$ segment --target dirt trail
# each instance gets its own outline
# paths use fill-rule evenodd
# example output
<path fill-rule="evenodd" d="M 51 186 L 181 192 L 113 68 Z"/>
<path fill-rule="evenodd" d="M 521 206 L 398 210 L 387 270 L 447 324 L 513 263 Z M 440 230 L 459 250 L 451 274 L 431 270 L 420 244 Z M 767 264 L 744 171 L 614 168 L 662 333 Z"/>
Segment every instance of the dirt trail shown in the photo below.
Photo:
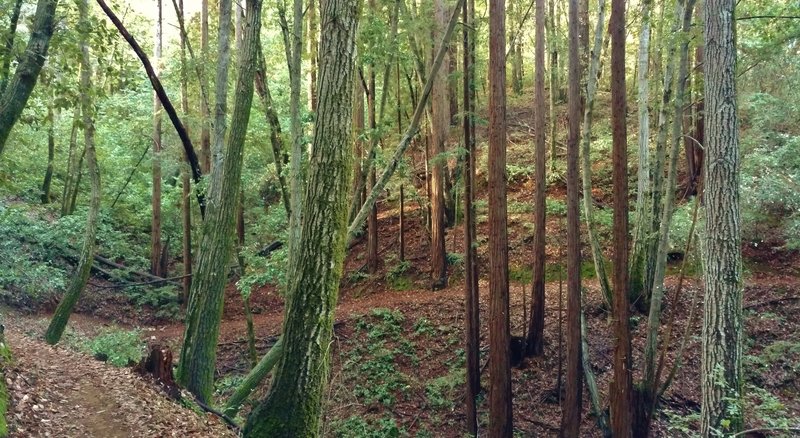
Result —
<path fill-rule="evenodd" d="M 158 389 L 128 369 L 115 368 L 64 348 L 51 346 L 23 334 L 23 328 L 18 320 L 8 322 L 5 334 L 14 355 L 13 365 L 7 369 L 6 378 L 11 397 L 8 416 L 11 437 L 87 437 L 110 438 L 145 437 L 235 437 L 217 418 L 201 416 L 170 400 Z"/>

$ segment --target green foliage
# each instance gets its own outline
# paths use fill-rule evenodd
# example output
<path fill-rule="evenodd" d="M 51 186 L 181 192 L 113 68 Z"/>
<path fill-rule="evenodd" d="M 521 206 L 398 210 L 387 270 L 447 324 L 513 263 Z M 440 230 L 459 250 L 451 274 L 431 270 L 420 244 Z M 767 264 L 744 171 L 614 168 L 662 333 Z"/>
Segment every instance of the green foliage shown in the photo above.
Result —
<path fill-rule="evenodd" d="M 179 296 L 181 292 L 172 286 L 165 286 L 163 287 L 133 287 L 129 289 L 128 293 L 133 303 L 140 307 L 148 306 L 156 311 L 155 316 L 158 318 L 168 320 L 177 319 L 181 314 L 181 308 Z"/>
<path fill-rule="evenodd" d="M 340 438 L 396 438 L 408 436 L 408 432 L 403 428 L 399 427 L 394 419 L 390 417 L 383 417 L 377 420 L 368 420 L 359 415 L 355 415 L 343 420 L 333 422 L 333 436 Z"/>
<path fill-rule="evenodd" d="M 110 329 L 105 331 L 93 339 L 88 343 L 89 349 L 94 357 L 99 360 L 105 361 L 115 366 L 120 367 L 130 366 L 140 361 L 144 355 L 145 346 L 141 339 L 141 332 L 138 330 L 130 330 Z"/>
<path fill-rule="evenodd" d="M 385 279 L 394 290 L 409 290 L 413 285 L 411 280 L 405 273 L 410 269 L 411 265 L 410 261 L 404 260 L 405 261 L 399 262 L 387 270 Z"/>
<path fill-rule="evenodd" d="M 465 369 L 459 369 L 444 376 L 438 377 L 430 380 L 426 386 L 426 395 L 429 405 L 434 408 L 440 409 L 442 408 L 452 410 L 455 406 L 454 400 L 458 399 L 458 395 L 461 386 L 465 380 Z"/>
<path fill-rule="evenodd" d="M 566 216 L 567 209 L 566 204 L 563 200 L 547 198 L 546 201 L 546 212 L 547 216 Z"/>
<path fill-rule="evenodd" d="M 533 273 L 532 272 L 532 267 L 528 265 L 513 265 L 509 267 L 509 279 L 511 282 L 525 284 L 530 284 L 532 280 Z"/>

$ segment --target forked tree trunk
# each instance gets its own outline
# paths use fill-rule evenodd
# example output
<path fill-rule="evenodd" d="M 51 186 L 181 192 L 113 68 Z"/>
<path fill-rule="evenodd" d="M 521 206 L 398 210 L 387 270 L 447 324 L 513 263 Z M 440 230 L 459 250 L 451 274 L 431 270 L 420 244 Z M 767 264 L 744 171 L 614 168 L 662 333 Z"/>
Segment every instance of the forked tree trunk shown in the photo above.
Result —
<path fill-rule="evenodd" d="M 50 41 L 54 28 L 55 11 L 58 0 L 39 0 L 30 30 L 31 36 L 25 50 L 18 63 L 15 73 L 0 92 L 0 155 L 1 157 L 7 139 L 14 125 L 19 118 L 38 79 L 39 73 L 46 59 Z"/>
<path fill-rule="evenodd" d="M 580 128 L 580 111 L 581 103 L 580 90 L 581 66 L 579 56 L 579 43 L 578 0 L 569 0 L 569 50 L 568 103 L 567 175 L 567 270 L 568 274 L 567 285 L 566 322 L 566 389 L 561 421 L 561 436 L 567 438 L 578 438 L 580 429 L 582 397 L 581 325 L 580 321 L 581 307 L 581 278 L 579 274 L 581 261 L 579 227 L 579 189 L 578 160 Z"/>
<path fill-rule="evenodd" d="M 546 218 L 546 160 L 544 75 L 545 31 L 544 0 L 536 0 L 535 23 L 536 34 L 535 51 L 535 111 L 534 120 L 535 142 L 535 171 L 534 206 L 533 266 L 531 318 L 526 341 L 526 356 L 535 356 L 542 355 L 544 351 L 545 293 L 545 252 L 546 238 L 545 234 Z"/>
<path fill-rule="evenodd" d="M 91 100 L 91 62 L 88 43 L 89 36 L 87 32 L 82 32 L 80 45 L 81 49 L 81 87 L 84 91 L 81 95 L 82 118 L 88 171 L 91 182 L 91 193 L 83 244 L 78 265 L 67 290 L 57 308 L 45 334 L 45 340 L 52 345 L 58 343 L 65 329 L 72 311 L 88 281 L 94 257 L 95 247 L 95 240 L 98 226 L 101 195 L 100 176 L 96 156 L 94 141 L 95 128 L 93 124 L 93 104 Z M 81 29 L 89 29 L 88 0 L 82 0 L 79 4 L 79 14 L 82 25 Z"/>
<path fill-rule="evenodd" d="M 706 157 L 704 171 L 705 229 L 703 240 L 705 253 L 703 266 L 705 289 L 701 378 L 702 398 L 701 435 L 705 437 L 721 432 L 726 434 L 739 432 L 743 425 L 742 384 L 742 363 L 743 333 L 742 310 L 742 271 L 740 213 L 740 174 L 736 81 L 736 63 L 735 0 L 706 0 L 705 5 L 705 53 Z"/>
<path fill-rule="evenodd" d="M 321 11 L 322 34 L 320 48 L 320 71 L 318 115 L 314 130 L 314 143 L 309 161 L 308 182 L 303 208 L 301 237 L 289 262 L 290 274 L 287 295 L 291 298 L 287 303 L 283 328 L 284 353 L 279 360 L 269 394 L 251 413 L 243 430 L 245 437 L 283 436 L 316 437 L 320 434 L 323 395 L 330 369 L 330 348 L 334 314 L 345 251 L 347 219 L 347 200 L 352 169 L 351 116 L 356 40 L 359 7 L 358 2 L 330 0 L 323 3 Z"/>
<path fill-rule="evenodd" d="M 235 221 L 240 190 L 244 143 L 251 108 L 261 20 L 261 0 L 247 1 L 247 8 L 243 47 L 239 61 L 234 103 L 230 132 L 226 143 L 224 120 L 226 113 L 225 101 L 227 94 L 217 90 L 216 112 L 218 117 L 215 127 L 215 154 L 224 154 L 225 160 L 216 160 L 212 168 L 208 207 L 202 230 L 197 268 L 194 274 L 186 321 L 186 326 L 178 376 L 179 381 L 202 402 L 207 403 L 212 395 L 216 357 L 216 350 L 224 293 L 233 241 L 231 235 Z M 217 86 L 225 88 L 231 31 L 231 4 L 229 0 L 222 0 L 220 6 L 220 20 L 218 77 Z"/>
<path fill-rule="evenodd" d="M 508 258 L 506 171 L 506 81 L 505 0 L 489 0 L 489 81 L 488 154 L 489 240 L 489 342 L 490 346 L 489 373 L 490 390 L 489 403 L 489 435 L 496 438 L 513 436 L 513 418 L 510 361 L 510 337 Z"/>

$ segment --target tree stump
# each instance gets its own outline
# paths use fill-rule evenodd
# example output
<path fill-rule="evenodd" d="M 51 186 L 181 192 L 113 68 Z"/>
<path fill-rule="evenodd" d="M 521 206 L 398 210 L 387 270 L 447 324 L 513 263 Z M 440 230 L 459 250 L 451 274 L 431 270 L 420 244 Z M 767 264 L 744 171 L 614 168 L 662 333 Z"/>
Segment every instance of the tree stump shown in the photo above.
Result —
<path fill-rule="evenodd" d="M 174 380 L 173 369 L 173 355 L 171 351 L 168 347 L 160 345 L 152 345 L 148 356 L 139 363 L 135 369 L 140 375 L 151 377 L 155 380 L 170 397 L 176 400 L 180 399 L 180 389 Z"/>

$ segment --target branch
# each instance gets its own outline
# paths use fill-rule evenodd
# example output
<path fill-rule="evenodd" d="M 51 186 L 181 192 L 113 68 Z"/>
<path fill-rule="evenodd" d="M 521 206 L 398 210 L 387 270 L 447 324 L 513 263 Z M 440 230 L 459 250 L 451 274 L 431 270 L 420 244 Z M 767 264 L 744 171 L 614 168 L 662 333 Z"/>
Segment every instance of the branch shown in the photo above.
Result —
<path fill-rule="evenodd" d="M 127 41 L 142 63 L 149 79 L 156 94 L 161 102 L 180 138 L 184 148 L 186 156 L 191 168 L 193 179 L 196 184 L 200 183 L 202 177 L 202 173 L 197 156 L 189 136 L 152 66 L 147 56 L 131 34 L 127 30 L 122 23 L 105 2 L 104 0 L 96 0 L 101 8 L 118 30 L 123 38 Z M 197 196 L 202 214 L 205 208 L 205 200 L 203 195 L 198 191 Z"/>

